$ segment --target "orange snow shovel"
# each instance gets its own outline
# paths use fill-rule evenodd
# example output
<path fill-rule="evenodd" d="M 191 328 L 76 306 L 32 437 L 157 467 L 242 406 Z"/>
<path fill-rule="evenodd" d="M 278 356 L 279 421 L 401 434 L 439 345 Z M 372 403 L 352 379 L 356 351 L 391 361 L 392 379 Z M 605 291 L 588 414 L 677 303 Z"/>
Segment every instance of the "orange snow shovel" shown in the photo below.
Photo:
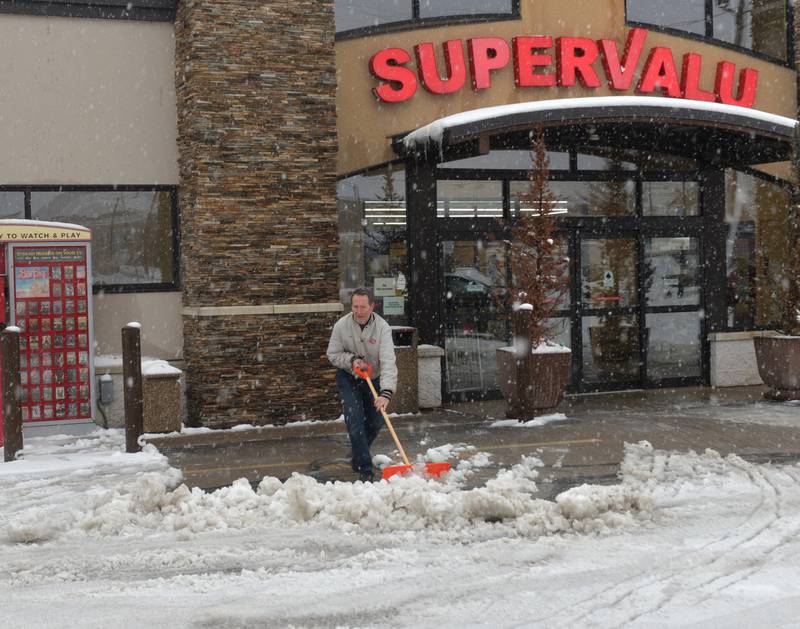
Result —
<path fill-rule="evenodd" d="M 383 468 L 382 479 L 388 479 L 395 475 L 407 473 L 413 469 L 389 418 L 386 412 L 381 409 L 384 420 L 397 447 L 405 465 L 388 466 Z M 442 463 L 426 463 L 425 468 L 426 474 L 431 477 L 438 477 L 451 469 L 450 463 L 444 462 Z M 354 372 L 368 383 L 370 389 L 375 400 L 379 397 L 371 379 L 373 368 L 371 364 L 365 369 L 354 368 Z"/>

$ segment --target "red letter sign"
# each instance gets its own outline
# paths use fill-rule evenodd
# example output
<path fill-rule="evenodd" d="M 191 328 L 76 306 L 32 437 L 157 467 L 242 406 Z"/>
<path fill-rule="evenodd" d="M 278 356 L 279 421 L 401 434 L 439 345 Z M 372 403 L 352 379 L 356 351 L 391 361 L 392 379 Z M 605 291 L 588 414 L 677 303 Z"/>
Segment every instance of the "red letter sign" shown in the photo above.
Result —
<path fill-rule="evenodd" d="M 421 81 L 426 90 L 434 94 L 448 94 L 458 91 L 464 86 L 466 79 L 466 68 L 462 40 L 450 40 L 445 43 L 444 50 L 445 63 L 448 78 L 443 80 L 438 71 L 433 43 L 422 43 L 415 47 L 417 62 Z"/>
<path fill-rule="evenodd" d="M 702 89 L 699 86 L 700 76 L 702 64 L 702 59 L 700 55 L 693 53 L 688 53 L 683 57 L 682 88 L 682 93 L 684 98 L 709 102 L 716 102 L 716 94 Z"/>
<path fill-rule="evenodd" d="M 475 38 L 468 40 L 471 65 L 471 72 L 473 87 L 476 90 L 491 88 L 491 79 L 490 72 L 505 67 L 510 61 L 510 52 L 508 43 L 503 39 L 495 37 L 488 38 Z"/>
<path fill-rule="evenodd" d="M 406 101 L 412 97 L 416 92 L 418 85 L 416 76 L 413 71 L 402 66 L 412 59 L 405 49 L 395 48 L 390 48 L 378 52 L 370 60 L 369 64 L 371 73 L 380 80 L 385 82 L 374 88 L 373 92 L 378 99 L 384 102 L 394 103 Z"/>
<path fill-rule="evenodd" d="M 740 76 L 738 93 L 736 98 L 733 97 L 733 85 L 737 68 L 733 62 L 724 61 L 718 64 L 715 85 L 715 89 L 719 102 L 726 104 L 747 107 L 753 107 L 756 96 L 756 91 L 758 80 L 758 70 L 747 68 L 741 71 Z"/>
<path fill-rule="evenodd" d="M 575 85 L 578 77 L 584 87 L 595 88 L 601 86 L 596 72 L 592 65 L 596 60 L 598 55 L 597 45 L 593 40 L 585 38 L 559 37 L 556 43 L 557 70 L 558 82 L 560 86 L 570 87 Z"/>
<path fill-rule="evenodd" d="M 513 41 L 515 76 L 516 87 L 545 87 L 556 86 L 555 76 L 551 73 L 537 73 L 533 71 L 537 67 L 546 67 L 552 64 L 552 55 L 544 53 L 534 54 L 534 50 L 548 49 L 552 47 L 552 37 L 515 37 Z"/>
<path fill-rule="evenodd" d="M 629 33 L 626 44 L 623 60 L 620 63 L 616 42 L 612 40 L 600 40 L 601 59 L 607 75 L 609 88 L 616 90 L 628 90 L 632 84 L 636 69 L 643 50 L 647 35 L 647 30 L 634 27 Z"/>
<path fill-rule="evenodd" d="M 640 93 L 651 93 L 657 89 L 661 89 L 668 97 L 681 98 L 681 90 L 671 50 L 663 47 L 655 47 L 651 51 L 645 64 L 642 76 L 636 88 Z"/>

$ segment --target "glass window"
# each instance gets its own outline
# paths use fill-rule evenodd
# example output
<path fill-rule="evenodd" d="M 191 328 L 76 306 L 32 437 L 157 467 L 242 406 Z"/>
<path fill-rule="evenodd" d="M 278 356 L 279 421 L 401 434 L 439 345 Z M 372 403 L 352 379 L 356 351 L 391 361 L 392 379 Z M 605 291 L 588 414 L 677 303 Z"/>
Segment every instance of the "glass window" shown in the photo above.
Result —
<path fill-rule="evenodd" d="M 718 40 L 782 60 L 787 59 L 787 0 L 709 0 L 673 0 L 666 2 L 651 0 L 627 0 L 627 17 L 629 21 L 655 25 L 700 35 L 709 35 Z"/>
<path fill-rule="evenodd" d="M 0 219 L 24 219 L 25 215 L 24 192 L 0 192 Z"/>
<path fill-rule="evenodd" d="M 700 305 L 699 244 L 697 239 L 688 237 L 673 237 L 671 238 L 653 238 L 645 240 L 645 286 L 647 305 L 652 307 Z"/>
<path fill-rule="evenodd" d="M 595 182 L 573 181 L 549 181 L 549 187 L 555 198 L 553 214 L 565 216 L 632 216 L 635 211 L 635 182 L 629 181 Z M 510 185 L 512 215 L 517 215 L 532 211 L 522 199 L 527 192 L 530 184 L 526 181 L 512 181 Z"/>
<path fill-rule="evenodd" d="M 728 236 L 726 249 L 728 326 L 733 329 L 749 329 L 768 326 L 780 318 L 781 295 L 788 283 L 790 245 L 789 210 L 790 197 L 788 189 L 771 181 L 729 169 L 726 173 L 726 219 Z"/>
<path fill-rule="evenodd" d="M 713 17 L 714 37 L 723 41 L 758 52 L 783 59 L 786 57 L 787 44 L 786 5 L 785 0 L 713 0 Z"/>
<path fill-rule="evenodd" d="M 488 218 L 503 218 L 503 202 L 502 183 L 497 181 L 445 180 L 439 180 L 437 184 L 437 217 L 442 218 L 465 219 Z"/>
<path fill-rule="evenodd" d="M 379 25 L 394 22 L 413 19 L 412 6 L 412 0 L 336 0 L 335 7 L 335 23 L 337 32 Z"/>
<path fill-rule="evenodd" d="M 492 13 L 512 13 L 512 0 L 420 0 L 420 18 L 460 15 L 493 14 Z"/>
<path fill-rule="evenodd" d="M 493 150 L 489 154 L 441 163 L 438 168 L 447 168 L 501 170 L 530 170 L 533 164 L 530 150 Z M 569 170 L 569 154 L 565 152 L 558 152 L 548 151 L 549 170 Z"/>
<path fill-rule="evenodd" d="M 340 239 L 339 257 L 340 275 L 340 298 L 349 310 L 349 294 L 355 288 L 364 286 L 374 290 L 378 313 L 394 325 L 408 324 L 407 284 L 405 174 L 401 167 L 388 167 L 380 171 L 340 180 L 337 187 Z"/>
<path fill-rule="evenodd" d="M 581 239 L 581 283 L 582 303 L 588 308 L 610 310 L 638 305 L 637 267 L 636 269 L 637 249 L 636 240 L 627 238 L 610 238 L 606 239 Z"/>
<path fill-rule="evenodd" d="M 496 14 L 514 14 L 514 0 L 418 0 L 346 0 L 336 0 L 335 9 L 336 33 L 355 29 L 369 27 L 404 21 L 439 17 Z"/>
<path fill-rule="evenodd" d="M 448 393 L 498 389 L 499 383 L 496 354 L 498 349 L 508 345 L 506 277 L 506 245 L 503 241 L 465 240 L 449 240 L 441 242 L 442 268 L 444 277 L 445 359 Z"/>
<path fill-rule="evenodd" d="M 639 321 L 637 315 L 607 315 L 601 316 L 582 316 L 582 342 L 583 378 L 586 383 L 636 382 L 640 376 Z"/>
<path fill-rule="evenodd" d="M 697 170 L 697 164 L 695 160 L 667 154 L 629 149 L 621 149 L 597 146 L 599 147 L 582 147 L 577 156 L 577 165 L 579 170 L 593 170 L 616 171 L 622 170 L 665 171 L 692 171 Z"/>
<path fill-rule="evenodd" d="M 647 325 L 646 332 L 648 350 L 647 359 L 648 378 L 654 380 L 672 378 L 697 377 L 701 376 L 701 347 L 700 338 L 701 320 L 699 312 L 685 312 L 687 313 L 646 314 Z"/>
<path fill-rule="evenodd" d="M 126 19 L 166 21 L 174 21 L 177 1 L 173 0 L 148 0 L 133 2 L 129 0 L 103 0 L 99 2 L 94 0 L 48 0 L 44 2 L 40 0 L 16 0 L 12 3 L 0 2 L 0 13 L 12 12 L 19 14 L 77 17 L 87 17 L 109 19 Z"/>
<path fill-rule="evenodd" d="M 645 181 L 642 187 L 642 207 L 644 216 L 699 216 L 699 186 L 697 182 L 659 182 Z"/>
<path fill-rule="evenodd" d="M 705 35 L 705 0 L 671 0 L 667 2 L 660 0 L 627 0 L 627 20 L 666 27 L 701 35 Z"/>
<path fill-rule="evenodd" d="M 92 252 L 93 280 L 96 285 L 151 284 L 174 283 L 178 277 L 174 264 L 173 232 L 176 227 L 173 223 L 172 196 L 171 191 L 35 192 L 31 193 L 32 219 L 80 224 L 92 229 Z"/>

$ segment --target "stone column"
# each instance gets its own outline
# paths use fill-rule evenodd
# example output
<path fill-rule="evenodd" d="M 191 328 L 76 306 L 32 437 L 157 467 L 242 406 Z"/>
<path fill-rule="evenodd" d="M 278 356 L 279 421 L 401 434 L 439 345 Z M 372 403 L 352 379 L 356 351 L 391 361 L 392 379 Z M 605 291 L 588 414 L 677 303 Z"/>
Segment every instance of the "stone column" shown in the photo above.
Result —
<path fill-rule="evenodd" d="M 190 423 L 219 427 L 245 422 L 257 424 L 279 423 L 306 418 L 334 418 L 341 412 L 334 385 L 334 373 L 324 356 L 330 328 L 341 312 L 338 296 L 338 235 L 335 196 L 337 147 L 335 117 L 334 15 L 333 0 L 180 0 L 176 22 L 176 85 L 178 100 L 182 274 L 188 414 Z"/>

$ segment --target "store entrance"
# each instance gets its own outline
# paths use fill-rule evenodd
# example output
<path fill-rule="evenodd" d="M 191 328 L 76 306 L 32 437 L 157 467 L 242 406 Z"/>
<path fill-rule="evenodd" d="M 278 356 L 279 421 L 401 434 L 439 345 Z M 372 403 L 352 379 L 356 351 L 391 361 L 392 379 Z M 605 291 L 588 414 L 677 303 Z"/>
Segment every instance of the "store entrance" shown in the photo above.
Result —
<path fill-rule="evenodd" d="M 697 236 L 623 233 L 612 236 L 580 235 L 580 292 L 577 312 L 579 316 L 580 362 L 577 366 L 579 390 L 602 390 L 686 383 L 700 380 L 702 373 L 702 339 L 703 319 L 700 268 L 701 239 Z"/>
<path fill-rule="evenodd" d="M 555 197 L 553 213 L 557 215 L 564 256 L 570 261 L 567 281 L 571 288 L 550 322 L 550 339 L 572 349 L 571 393 L 701 384 L 708 379 L 708 351 L 702 340 L 706 331 L 704 291 L 707 282 L 702 272 L 704 223 L 699 176 L 692 163 L 669 162 L 683 170 L 646 171 L 632 164 L 584 158 L 581 153 L 559 160 L 559 153 L 552 153 L 551 166 L 563 166 L 564 171 L 551 170 L 550 188 Z M 495 350 L 511 342 L 508 289 L 512 282 L 507 262 L 511 225 L 532 210 L 526 204 L 527 170 L 478 170 L 471 168 L 485 158 L 472 158 L 466 168 L 439 168 L 436 189 L 436 237 L 439 274 L 436 286 L 419 287 L 425 299 L 438 300 L 437 318 L 429 327 L 437 332 L 437 343 L 445 348 L 444 393 L 449 400 L 500 396 Z"/>

